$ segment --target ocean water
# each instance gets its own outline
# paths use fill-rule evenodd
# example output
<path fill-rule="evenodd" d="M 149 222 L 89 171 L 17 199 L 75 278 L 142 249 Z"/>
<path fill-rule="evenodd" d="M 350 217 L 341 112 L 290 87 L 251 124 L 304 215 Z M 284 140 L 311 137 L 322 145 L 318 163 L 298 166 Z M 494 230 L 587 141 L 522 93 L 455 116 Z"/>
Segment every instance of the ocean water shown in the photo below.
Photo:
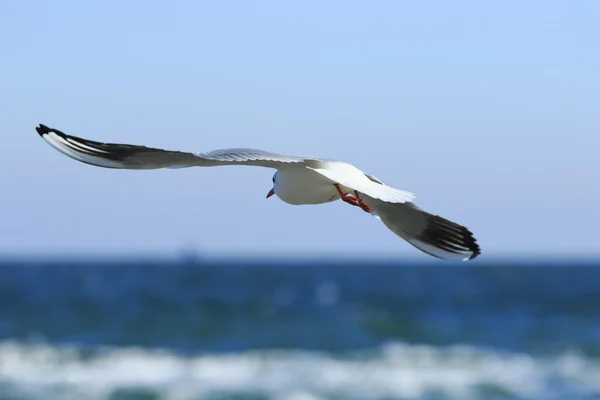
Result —
<path fill-rule="evenodd" d="M 464 264 L 410 265 L 399 262 L 343 262 L 335 263 L 258 261 L 106 262 L 69 262 L 0 261 L 0 400 L 119 400 L 264 399 L 283 400 L 500 399 L 600 399 L 600 267 L 600 263 L 500 264 L 472 267 Z"/>

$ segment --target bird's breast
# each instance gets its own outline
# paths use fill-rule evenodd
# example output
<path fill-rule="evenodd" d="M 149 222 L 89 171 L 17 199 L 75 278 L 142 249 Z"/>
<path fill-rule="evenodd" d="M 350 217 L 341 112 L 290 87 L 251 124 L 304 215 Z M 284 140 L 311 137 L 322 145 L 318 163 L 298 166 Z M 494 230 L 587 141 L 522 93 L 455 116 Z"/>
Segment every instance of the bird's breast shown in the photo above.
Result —
<path fill-rule="evenodd" d="M 295 205 L 318 204 L 330 202 L 339 199 L 339 195 L 332 181 L 320 174 L 307 168 L 292 168 L 288 170 L 280 169 L 275 184 L 275 191 L 278 197 L 283 201 L 289 204 Z"/>

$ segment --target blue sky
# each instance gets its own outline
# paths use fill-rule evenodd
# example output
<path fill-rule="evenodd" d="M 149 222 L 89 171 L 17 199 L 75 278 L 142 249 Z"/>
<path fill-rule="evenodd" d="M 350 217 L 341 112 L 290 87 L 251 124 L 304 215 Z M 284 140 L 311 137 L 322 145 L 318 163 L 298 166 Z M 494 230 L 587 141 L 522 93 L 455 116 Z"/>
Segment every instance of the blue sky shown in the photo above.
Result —
<path fill-rule="evenodd" d="M 600 95 L 599 2 L 511 1 L 493 3 L 476 1 L 383 2 L 179 1 L 23 1 L 0 4 L 1 70 L 0 114 L 3 130 L 2 191 L 0 255 L 127 254 L 151 253 L 169 256 L 190 248 L 213 255 L 242 256 L 252 254 L 406 257 L 427 259 L 361 210 L 340 202 L 316 206 L 290 206 L 275 198 L 265 200 L 273 170 L 244 167 L 143 171 L 108 170 L 81 164 L 56 152 L 36 135 L 34 128 L 39 122 L 92 140 L 139 144 L 191 152 L 231 147 L 253 147 L 286 154 L 319 156 L 347 161 L 397 187 L 417 193 L 419 206 L 469 227 L 477 237 L 485 256 L 600 256 L 600 184 Z"/>

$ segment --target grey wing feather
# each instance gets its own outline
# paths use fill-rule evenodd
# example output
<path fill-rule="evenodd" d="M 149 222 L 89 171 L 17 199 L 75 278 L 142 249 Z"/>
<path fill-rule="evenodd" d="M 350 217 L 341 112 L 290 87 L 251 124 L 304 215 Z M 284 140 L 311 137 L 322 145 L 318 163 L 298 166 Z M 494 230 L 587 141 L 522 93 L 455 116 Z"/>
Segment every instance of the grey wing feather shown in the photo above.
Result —
<path fill-rule="evenodd" d="M 418 249 L 437 258 L 454 261 L 464 261 L 476 258 L 481 252 L 480 248 L 471 231 L 465 227 L 436 215 L 431 214 L 421 209 L 414 202 L 400 203 L 391 203 L 368 197 L 364 200 L 374 209 L 374 214 L 383 222 L 386 227 Z"/>
<path fill-rule="evenodd" d="M 309 160 L 317 160 L 314 158 L 299 157 L 283 155 L 256 149 L 237 148 L 235 149 L 228 149 L 216 150 L 209 152 L 196 154 L 197 157 L 205 158 L 205 159 L 218 162 L 238 162 L 259 161 L 281 163 L 300 163 Z"/>
<path fill-rule="evenodd" d="M 35 129 L 41 137 L 53 147 L 62 153 L 81 162 L 105 168 L 136 169 L 179 168 L 198 166 L 206 167 L 228 165 L 248 165 L 275 168 L 279 168 L 282 164 L 299 163 L 315 159 L 311 158 L 288 156 L 255 149 L 224 149 L 201 153 L 181 152 L 136 145 L 97 142 L 69 135 L 58 130 L 41 125 Z"/>
<path fill-rule="evenodd" d="M 365 176 L 372 181 L 383 185 L 384 184 L 380 179 L 375 176 L 370 174 L 364 173 Z"/>

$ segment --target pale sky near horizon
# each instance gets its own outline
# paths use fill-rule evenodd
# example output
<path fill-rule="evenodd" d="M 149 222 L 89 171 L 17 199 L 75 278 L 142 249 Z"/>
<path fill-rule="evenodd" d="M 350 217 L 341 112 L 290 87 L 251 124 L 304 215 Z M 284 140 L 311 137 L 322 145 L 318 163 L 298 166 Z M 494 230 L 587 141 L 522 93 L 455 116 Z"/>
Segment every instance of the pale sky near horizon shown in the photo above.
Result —
<path fill-rule="evenodd" d="M 429 259 L 361 210 L 341 202 L 315 206 L 292 206 L 265 196 L 271 186 L 272 170 L 246 167 L 141 171 L 109 170 L 81 164 L 57 152 L 38 137 L 33 128 L 40 123 L 92 140 L 136 144 L 186 151 L 201 151 L 232 147 L 250 147 L 293 155 L 308 155 L 347 161 L 397 187 L 414 192 L 421 207 L 471 228 L 482 248 L 481 260 L 502 256 L 600 256 L 600 134 L 600 3 L 591 1 L 421 2 L 303 1 L 169 1 L 24 1 L 0 4 L 0 20 L 2 155 L 2 191 L 0 255 L 173 254 L 192 248 L 214 255 L 285 254 Z"/>

